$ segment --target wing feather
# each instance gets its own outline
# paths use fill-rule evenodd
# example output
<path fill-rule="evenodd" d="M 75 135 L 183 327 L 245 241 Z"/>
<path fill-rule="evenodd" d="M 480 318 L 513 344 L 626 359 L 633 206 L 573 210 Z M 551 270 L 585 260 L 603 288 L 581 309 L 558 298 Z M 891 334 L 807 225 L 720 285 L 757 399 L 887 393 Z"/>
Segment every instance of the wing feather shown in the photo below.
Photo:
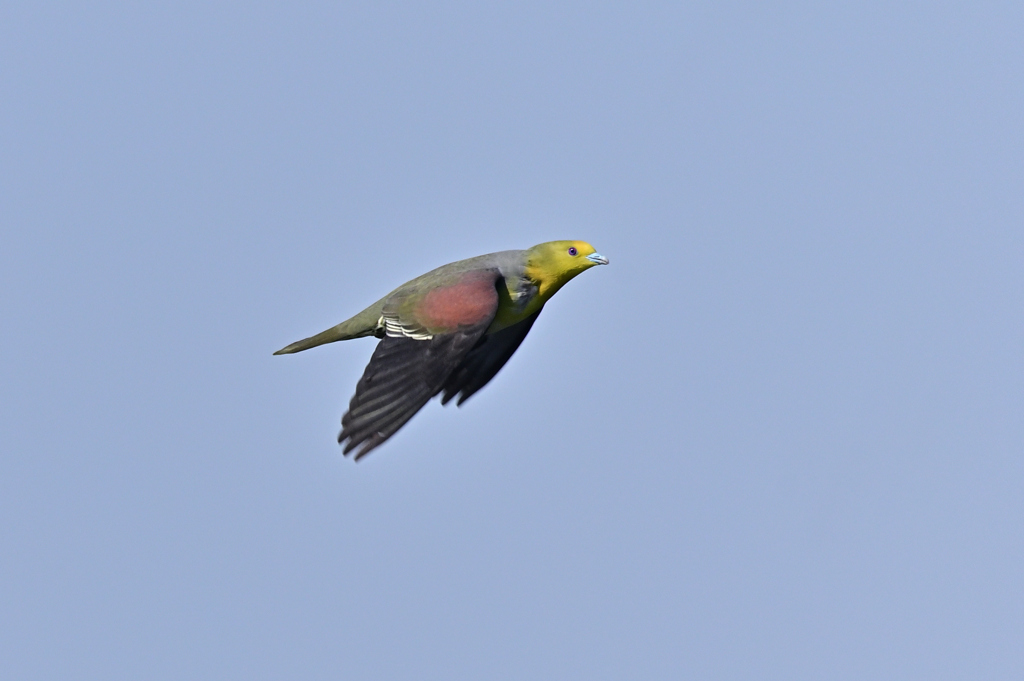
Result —
<path fill-rule="evenodd" d="M 457 405 L 460 405 L 489 382 L 512 356 L 528 333 L 539 314 L 539 310 L 527 318 L 509 327 L 481 338 L 455 371 L 446 379 L 443 389 L 442 405 L 458 395 Z"/>
<path fill-rule="evenodd" d="M 442 391 L 449 376 L 457 369 L 476 346 L 493 320 L 499 301 L 497 287 L 501 273 L 496 270 L 474 273 L 472 279 L 460 281 L 460 295 L 468 295 L 472 302 L 474 314 L 472 324 L 461 318 L 456 328 L 443 332 L 434 331 L 427 337 L 400 335 L 385 335 L 379 342 L 357 386 L 348 410 L 342 418 L 342 430 L 338 438 L 346 455 L 358 448 L 354 459 L 359 459 L 393 435 L 432 398 Z M 418 320 L 398 320 L 411 329 Z M 384 310 L 395 309 L 399 307 L 386 305 Z"/>

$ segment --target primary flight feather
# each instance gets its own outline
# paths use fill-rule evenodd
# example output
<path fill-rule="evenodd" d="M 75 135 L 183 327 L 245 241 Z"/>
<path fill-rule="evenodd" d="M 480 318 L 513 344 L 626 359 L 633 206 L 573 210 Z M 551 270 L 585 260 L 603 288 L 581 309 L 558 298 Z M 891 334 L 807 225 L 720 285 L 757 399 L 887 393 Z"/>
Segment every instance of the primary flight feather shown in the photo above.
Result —
<path fill-rule="evenodd" d="M 609 263 L 590 244 L 579 241 L 552 241 L 524 250 L 499 252 L 450 263 L 407 282 L 356 315 L 334 327 L 277 351 L 274 355 L 295 353 L 330 342 L 369 336 L 380 338 L 342 421 L 342 430 L 338 438 L 346 455 L 357 448 L 356 461 L 389 438 L 432 398 L 442 393 L 442 405 L 457 396 L 459 405 L 490 381 L 521 344 L 547 300 L 567 282 L 588 268 Z"/>

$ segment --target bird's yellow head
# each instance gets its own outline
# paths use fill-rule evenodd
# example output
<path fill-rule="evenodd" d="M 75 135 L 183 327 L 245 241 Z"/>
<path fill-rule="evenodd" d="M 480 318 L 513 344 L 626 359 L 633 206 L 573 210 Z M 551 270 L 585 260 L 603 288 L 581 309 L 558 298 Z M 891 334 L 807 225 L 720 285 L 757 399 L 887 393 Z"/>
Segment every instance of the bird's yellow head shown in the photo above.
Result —
<path fill-rule="evenodd" d="M 608 259 L 601 255 L 588 242 L 565 240 L 542 243 L 527 250 L 526 276 L 538 284 L 540 297 L 545 300 L 555 293 L 561 286 L 583 271 L 597 265 L 605 265 L 609 263 Z"/>

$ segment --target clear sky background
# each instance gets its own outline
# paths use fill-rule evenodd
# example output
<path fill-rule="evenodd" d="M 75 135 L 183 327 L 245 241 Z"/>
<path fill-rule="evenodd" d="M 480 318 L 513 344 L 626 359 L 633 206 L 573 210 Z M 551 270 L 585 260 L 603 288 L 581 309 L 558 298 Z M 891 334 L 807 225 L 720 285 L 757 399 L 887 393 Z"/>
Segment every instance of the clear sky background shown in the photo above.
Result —
<path fill-rule="evenodd" d="M 854 3 L 4 3 L 0 16 L 0 678 L 16 679 L 1024 679 L 1024 6 L 1020 3 Z M 342 457 L 334 437 L 374 341 L 351 341 L 281 358 L 271 351 L 341 321 L 405 280 L 451 260 L 563 238 L 587 239 L 612 260 L 559 292 L 505 371 L 461 409 L 430 404 L 392 440 L 358 464 Z"/>

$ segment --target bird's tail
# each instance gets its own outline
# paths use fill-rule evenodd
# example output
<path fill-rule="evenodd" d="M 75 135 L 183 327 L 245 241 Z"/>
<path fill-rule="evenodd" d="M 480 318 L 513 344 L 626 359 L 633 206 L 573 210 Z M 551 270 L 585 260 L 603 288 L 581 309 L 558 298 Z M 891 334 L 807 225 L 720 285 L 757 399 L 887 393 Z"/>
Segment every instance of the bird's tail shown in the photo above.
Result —
<path fill-rule="evenodd" d="M 293 343 L 273 353 L 275 355 L 290 354 L 306 350 L 324 344 L 341 340 L 346 340 L 353 337 L 345 334 L 340 331 L 338 325 L 308 338 Z"/>
<path fill-rule="evenodd" d="M 384 298 L 353 317 L 333 327 L 308 338 L 297 341 L 273 353 L 275 355 L 291 354 L 305 350 L 328 343 L 375 335 L 383 306 Z"/>

